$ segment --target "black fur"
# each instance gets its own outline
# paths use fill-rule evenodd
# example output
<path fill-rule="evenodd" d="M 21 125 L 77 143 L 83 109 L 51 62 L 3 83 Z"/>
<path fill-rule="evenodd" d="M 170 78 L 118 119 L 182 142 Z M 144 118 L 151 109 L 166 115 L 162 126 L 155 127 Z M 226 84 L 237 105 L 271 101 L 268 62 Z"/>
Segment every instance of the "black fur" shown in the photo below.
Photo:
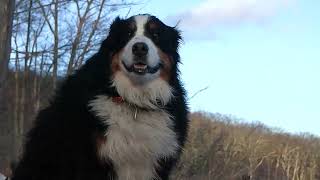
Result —
<path fill-rule="evenodd" d="M 13 180 L 101 180 L 116 179 L 117 177 L 113 167 L 112 162 L 107 160 L 103 162 L 98 158 L 97 153 L 96 139 L 107 131 L 108 127 L 99 120 L 90 110 L 87 103 L 97 95 L 105 94 L 104 95 L 113 96 L 118 95 L 114 88 L 110 87 L 111 68 L 110 64 L 112 55 L 120 50 L 128 41 L 132 35 L 129 32 L 128 24 L 132 18 L 125 20 L 117 18 L 112 24 L 107 39 L 103 42 L 99 52 L 89 59 L 84 66 L 66 79 L 56 93 L 52 101 L 48 107 L 40 111 L 34 123 L 34 126 L 28 134 L 26 140 L 23 153 L 19 163 L 14 172 Z M 172 115 L 174 124 L 174 130 L 177 134 L 179 143 L 182 147 L 185 142 L 188 124 L 187 115 L 188 111 L 185 99 L 185 92 L 180 82 L 178 69 L 179 55 L 177 51 L 179 42 L 181 38 L 178 31 L 175 28 L 167 26 L 161 23 L 159 37 L 153 40 L 161 50 L 171 56 L 175 61 L 173 66 L 172 75 L 169 84 L 174 88 L 174 98 L 166 105 L 165 109 Z M 158 175 L 164 180 L 168 179 L 171 170 L 178 159 L 178 156 L 170 159 L 159 159 L 160 166 L 157 170 Z M 154 17 L 150 17 L 156 21 L 160 21 Z"/>

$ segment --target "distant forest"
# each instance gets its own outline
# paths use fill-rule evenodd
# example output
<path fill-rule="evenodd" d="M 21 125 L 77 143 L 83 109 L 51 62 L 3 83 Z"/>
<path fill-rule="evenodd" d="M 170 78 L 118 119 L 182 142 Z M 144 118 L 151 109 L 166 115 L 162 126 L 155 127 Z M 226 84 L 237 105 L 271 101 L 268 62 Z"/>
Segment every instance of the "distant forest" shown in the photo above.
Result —
<path fill-rule="evenodd" d="M 279 130 L 269 128 L 260 123 L 245 123 L 228 116 L 217 114 L 212 114 L 205 112 L 195 112 L 190 114 L 191 125 L 187 144 L 180 162 L 172 179 L 181 180 L 320 180 L 320 138 L 306 133 L 298 135 L 286 133 Z"/>

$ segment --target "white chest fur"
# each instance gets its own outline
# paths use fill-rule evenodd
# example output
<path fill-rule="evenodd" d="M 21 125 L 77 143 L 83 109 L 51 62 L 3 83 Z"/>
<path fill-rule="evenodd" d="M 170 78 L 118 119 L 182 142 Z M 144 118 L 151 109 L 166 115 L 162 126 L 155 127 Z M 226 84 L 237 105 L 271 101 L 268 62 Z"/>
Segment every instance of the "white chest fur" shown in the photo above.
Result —
<path fill-rule="evenodd" d="M 141 110 L 137 112 L 135 119 L 134 115 L 136 109 L 125 103 L 120 104 L 114 103 L 108 96 L 98 96 L 95 100 L 91 101 L 89 105 L 96 114 L 98 116 L 109 126 L 105 135 L 106 137 L 106 142 L 102 144 L 99 150 L 99 155 L 101 159 L 108 158 L 112 160 L 119 179 L 120 180 L 149 180 L 155 178 L 155 170 L 154 168 L 157 164 L 157 159 L 160 157 L 166 157 L 173 156 L 176 152 L 178 147 L 176 135 L 172 129 L 172 122 L 168 113 L 164 111 L 145 111 Z"/>

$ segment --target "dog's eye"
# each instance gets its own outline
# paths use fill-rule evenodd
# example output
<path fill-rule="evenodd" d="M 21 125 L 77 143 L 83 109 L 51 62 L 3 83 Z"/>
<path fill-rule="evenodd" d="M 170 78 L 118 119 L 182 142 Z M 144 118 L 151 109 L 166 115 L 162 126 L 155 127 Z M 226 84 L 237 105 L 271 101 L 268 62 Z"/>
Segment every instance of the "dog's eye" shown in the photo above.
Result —
<path fill-rule="evenodd" d="M 128 31 L 127 34 L 130 38 L 133 34 L 133 32 L 132 31 Z"/>
<path fill-rule="evenodd" d="M 159 33 L 158 32 L 154 32 L 153 34 L 152 32 L 152 37 L 156 39 L 159 38 Z"/>

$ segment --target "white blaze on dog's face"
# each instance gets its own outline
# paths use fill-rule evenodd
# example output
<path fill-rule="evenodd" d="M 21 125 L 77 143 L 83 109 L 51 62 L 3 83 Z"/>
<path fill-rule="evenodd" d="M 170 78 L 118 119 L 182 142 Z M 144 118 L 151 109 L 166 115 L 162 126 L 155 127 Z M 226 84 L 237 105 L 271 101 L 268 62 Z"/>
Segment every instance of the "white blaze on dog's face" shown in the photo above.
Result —
<path fill-rule="evenodd" d="M 152 41 L 151 39 L 145 36 L 145 26 L 148 21 L 149 16 L 142 15 L 134 17 L 135 27 L 135 32 L 133 37 L 127 44 L 124 48 L 121 54 L 120 58 L 121 62 L 121 66 L 126 73 L 132 81 L 137 84 L 143 84 L 159 76 L 160 72 L 159 73 L 161 64 L 160 57 L 158 54 L 156 45 Z"/>
<path fill-rule="evenodd" d="M 154 16 L 146 15 L 138 15 L 125 20 L 117 19 L 114 22 L 111 27 L 108 39 L 112 39 L 113 43 L 117 44 L 115 51 L 112 58 L 113 85 L 115 86 L 120 96 L 121 96 L 126 100 L 139 106 L 153 108 L 160 104 L 164 105 L 168 103 L 172 95 L 172 89 L 170 85 L 170 81 L 176 73 L 176 65 L 179 58 L 177 51 L 178 45 L 181 38 L 178 31 L 175 28 L 167 26 Z"/>

